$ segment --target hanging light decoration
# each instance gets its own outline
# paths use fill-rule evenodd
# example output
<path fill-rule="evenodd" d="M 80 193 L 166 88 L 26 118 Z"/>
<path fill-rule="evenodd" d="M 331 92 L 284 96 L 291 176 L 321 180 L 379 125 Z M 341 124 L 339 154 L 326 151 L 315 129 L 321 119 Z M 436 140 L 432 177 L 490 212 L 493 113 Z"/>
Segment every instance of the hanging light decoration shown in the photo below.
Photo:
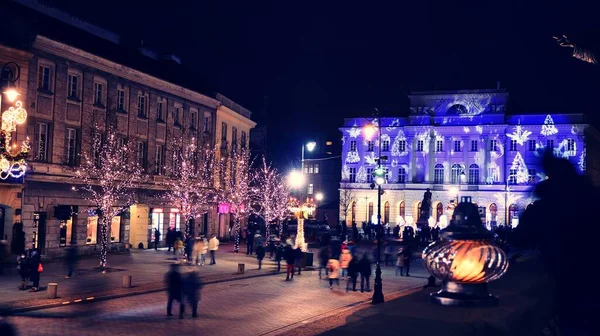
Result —
<path fill-rule="evenodd" d="M 30 147 L 28 138 L 23 142 L 19 151 L 17 149 L 17 144 L 12 142 L 12 133 L 17 130 L 17 126 L 25 123 L 27 118 L 27 113 L 21 101 L 16 101 L 14 106 L 12 106 L 2 114 L 2 126 L 0 132 L 0 179 L 4 180 L 10 177 L 15 178 L 20 178 L 25 174 L 27 166 L 26 159 L 29 154 Z"/>

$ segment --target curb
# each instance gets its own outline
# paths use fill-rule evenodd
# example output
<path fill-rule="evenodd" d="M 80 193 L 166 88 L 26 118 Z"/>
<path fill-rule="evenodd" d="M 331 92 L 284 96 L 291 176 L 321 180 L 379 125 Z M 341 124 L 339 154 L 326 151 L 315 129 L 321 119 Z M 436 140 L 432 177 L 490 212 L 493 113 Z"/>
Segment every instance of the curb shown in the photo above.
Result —
<path fill-rule="evenodd" d="M 156 288 L 116 294 L 110 294 L 96 297 L 92 296 L 65 301 L 45 304 L 34 306 L 14 308 L 15 309 L 8 309 L 0 312 L 0 316 L 9 316 L 21 313 L 39 310 L 54 308 L 72 304 L 85 303 L 104 301 L 126 297 L 162 292 L 166 290 L 166 286 L 161 286 L 160 288 Z M 204 285 L 215 284 L 262 277 L 281 274 L 283 273 L 272 272 L 267 273 L 243 276 L 234 278 L 230 278 L 204 281 Z"/>
<path fill-rule="evenodd" d="M 362 306 L 371 305 L 371 298 L 369 298 L 340 307 L 327 312 L 303 319 L 282 327 L 276 328 L 259 334 L 256 336 L 271 336 L 280 335 L 284 333 L 289 332 L 301 327 L 303 325 L 325 319 L 343 312 Z M 414 293 L 423 288 L 423 285 L 418 285 L 386 294 L 386 300 L 392 300 Z"/>

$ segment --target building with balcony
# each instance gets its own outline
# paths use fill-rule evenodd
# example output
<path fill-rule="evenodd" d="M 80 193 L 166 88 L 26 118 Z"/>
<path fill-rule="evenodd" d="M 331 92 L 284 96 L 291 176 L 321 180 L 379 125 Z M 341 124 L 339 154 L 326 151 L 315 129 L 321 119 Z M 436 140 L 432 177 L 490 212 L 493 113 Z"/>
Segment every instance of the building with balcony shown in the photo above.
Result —
<path fill-rule="evenodd" d="M 507 224 L 518 225 L 518 215 L 534 200 L 532 190 L 536 183 L 545 178 L 539 158 L 545 149 L 553 149 L 555 155 L 566 158 L 582 172 L 588 174 L 596 183 L 600 181 L 597 151 L 600 137 L 597 131 L 585 122 L 582 114 L 546 114 L 506 115 L 508 93 L 501 90 L 478 90 L 443 92 L 415 92 L 410 95 L 410 115 L 406 117 L 385 117 L 375 121 L 376 133 L 369 138 L 365 136 L 364 128 L 370 121 L 364 118 L 347 118 L 340 130 L 343 134 L 341 198 L 350 200 L 345 210 L 342 204 L 340 211 L 347 223 L 369 221 L 376 222 L 377 189 L 371 189 L 372 175 L 379 152 L 388 159 L 381 162 L 386 172 L 386 181 L 381 202 L 381 221 L 392 225 L 417 222 L 424 193 L 429 188 L 432 193 L 432 220 L 438 221 L 449 212 L 460 198 L 467 196 L 479 206 L 482 218 L 489 228 Z"/>

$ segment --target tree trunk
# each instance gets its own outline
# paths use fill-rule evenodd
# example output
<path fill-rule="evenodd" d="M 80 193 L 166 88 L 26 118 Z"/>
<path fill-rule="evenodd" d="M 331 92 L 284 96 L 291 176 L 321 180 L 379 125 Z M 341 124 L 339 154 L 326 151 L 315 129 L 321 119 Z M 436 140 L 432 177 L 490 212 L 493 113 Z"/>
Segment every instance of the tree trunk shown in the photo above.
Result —
<path fill-rule="evenodd" d="M 98 221 L 101 226 L 101 233 L 100 242 L 101 246 L 100 253 L 100 266 L 103 272 L 105 270 L 107 263 L 108 238 L 108 234 L 109 222 L 107 218 L 100 214 Z"/>
<path fill-rule="evenodd" d="M 234 251 L 236 254 L 239 250 L 240 235 L 241 227 L 239 215 L 236 214 L 235 217 L 235 221 L 234 232 L 235 230 L 234 237 Z"/>

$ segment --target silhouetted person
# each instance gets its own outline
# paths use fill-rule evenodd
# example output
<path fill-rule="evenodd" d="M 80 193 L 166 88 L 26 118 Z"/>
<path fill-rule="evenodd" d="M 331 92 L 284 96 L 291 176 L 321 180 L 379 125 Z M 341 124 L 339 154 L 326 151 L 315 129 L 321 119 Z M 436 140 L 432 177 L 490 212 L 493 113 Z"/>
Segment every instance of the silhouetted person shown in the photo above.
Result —
<path fill-rule="evenodd" d="M 78 254 L 77 249 L 77 245 L 73 244 L 66 249 L 66 253 L 65 260 L 67 268 L 67 274 L 65 278 L 68 279 L 72 277 L 73 273 L 73 271 L 77 263 Z"/>
<path fill-rule="evenodd" d="M 359 270 L 361 277 L 361 292 L 364 292 L 365 288 L 365 280 L 366 282 L 366 288 L 367 292 L 370 291 L 370 285 L 371 267 L 371 263 L 367 256 L 366 252 L 362 257 L 359 262 Z"/>
<path fill-rule="evenodd" d="M 184 295 L 186 299 L 187 299 L 191 306 L 192 312 L 192 317 L 197 318 L 198 316 L 197 312 L 200 295 L 200 291 L 202 286 L 202 284 L 198 277 L 198 273 L 194 272 L 189 272 L 184 280 Z"/>
<path fill-rule="evenodd" d="M 41 267 L 41 257 L 38 248 L 33 248 L 28 251 L 29 267 L 29 272 L 30 278 L 32 282 L 32 287 L 31 292 L 35 292 L 39 291 L 40 274 L 42 270 Z"/>
<path fill-rule="evenodd" d="M 252 228 L 249 226 L 246 231 L 246 240 L 247 250 L 246 254 L 248 255 L 252 255 L 253 254 L 254 238 L 254 234 Z"/>
<path fill-rule="evenodd" d="M 173 246 L 176 239 L 176 234 L 175 230 L 171 227 L 169 227 L 166 236 L 167 251 L 169 252 Z M 175 251 L 172 252 L 175 254 Z"/>
<path fill-rule="evenodd" d="M 286 281 L 292 280 L 294 275 L 295 252 L 291 245 L 287 244 L 286 244 L 285 248 L 284 249 L 284 257 L 286 261 Z"/>
<path fill-rule="evenodd" d="M 160 240 L 161 234 L 159 230 L 157 229 L 155 229 L 154 234 L 154 243 L 155 250 L 157 250 Z"/>
<path fill-rule="evenodd" d="M 12 326 L 9 322 L 4 320 L 5 319 L 1 319 L 0 322 L 0 335 L 5 336 L 17 336 L 18 334 L 15 327 Z"/>
<path fill-rule="evenodd" d="M 181 275 L 179 272 L 177 264 L 171 264 L 169 272 L 166 275 L 166 280 L 168 297 L 167 308 L 167 316 L 173 316 L 172 311 L 172 304 L 174 300 L 180 302 L 180 311 L 179 317 L 183 318 L 184 309 L 183 292 L 183 283 Z"/>
<path fill-rule="evenodd" d="M 261 270 L 262 266 L 262 262 L 265 256 L 266 252 L 264 246 L 261 244 L 257 246 L 256 251 L 256 256 L 258 263 L 258 269 Z"/>
<path fill-rule="evenodd" d="M 356 286 L 357 280 L 359 273 L 359 263 L 358 258 L 352 258 L 349 263 L 348 270 L 349 278 L 347 282 L 346 291 L 348 292 L 351 286 L 353 291 L 356 291 Z"/>

